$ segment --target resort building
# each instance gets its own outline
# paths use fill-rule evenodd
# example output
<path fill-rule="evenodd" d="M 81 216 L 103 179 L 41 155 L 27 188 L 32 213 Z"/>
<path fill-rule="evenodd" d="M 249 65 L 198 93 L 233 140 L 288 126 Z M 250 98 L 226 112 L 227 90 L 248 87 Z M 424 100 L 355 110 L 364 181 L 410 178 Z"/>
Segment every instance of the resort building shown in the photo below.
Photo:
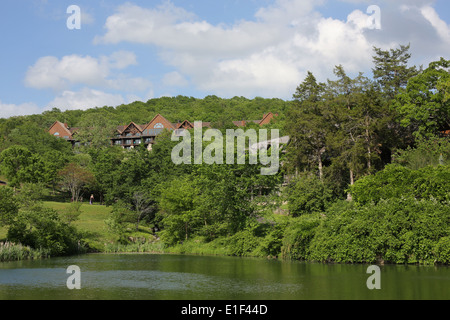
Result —
<path fill-rule="evenodd" d="M 133 122 L 125 126 L 118 126 L 114 135 L 111 139 L 112 145 L 121 147 L 125 149 L 131 149 L 143 144 L 149 150 L 151 150 L 157 136 L 166 129 L 170 131 L 174 131 L 181 136 L 183 130 L 189 130 L 194 128 L 194 124 L 187 120 L 182 122 L 172 123 L 158 113 L 148 124 L 140 125 Z M 49 128 L 49 133 L 57 137 L 65 139 L 75 145 L 77 144 L 76 137 L 76 132 L 79 128 L 70 128 L 67 124 L 57 121 Z M 243 127 L 251 122 L 262 126 L 270 123 L 271 120 L 277 115 L 270 112 L 265 114 L 261 120 L 252 120 L 232 121 L 238 127 Z M 203 127 L 211 128 L 211 122 L 202 122 Z"/>

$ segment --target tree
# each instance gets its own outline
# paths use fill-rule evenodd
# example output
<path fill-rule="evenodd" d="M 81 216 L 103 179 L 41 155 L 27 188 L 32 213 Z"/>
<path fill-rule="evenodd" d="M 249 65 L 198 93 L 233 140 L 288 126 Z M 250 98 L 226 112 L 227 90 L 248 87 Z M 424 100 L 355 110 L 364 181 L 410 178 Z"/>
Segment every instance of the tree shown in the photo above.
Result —
<path fill-rule="evenodd" d="M 20 243 L 25 246 L 29 246 L 35 249 L 48 249 L 51 255 L 61 255 L 78 253 L 81 248 L 81 236 L 74 227 L 62 222 L 57 211 L 43 207 L 42 205 L 38 205 L 20 212 L 14 220 L 8 231 L 8 239 L 13 242 Z"/>
<path fill-rule="evenodd" d="M 32 159 L 33 155 L 27 148 L 20 146 L 13 146 L 3 151 L 0 155 L 0 162 L 2 167 L 2 171 L 8 180 L 10 185 L 15 188 L 21 185 L 19 184 L 30 180 L 29 173 L 29 168 L 32 164 Z"/>
<path fill-rule="evenodd" d="M 79 127 L 76 134 L 76 138 L 80 143 L 80 145 L 90 148 L 99 149 L 111 146 L 111 137 L 115 134 L 116 126 L 105 114 L 101 113 L 90 113 L 83 115 L 78 125 Z"/>
<path fill-rule="evenodd" d="M 4 186 L 0 186 L 0 226 L 10 225 L 19 211 L 19 206 L 15 197 L 14 198 L 14 193 L 12 189 L 8 187 Z"/>
<path fill-rule="evenodd" d="M 329 135 L 328 143 L 333 151 L 331 156 L 332 160 L 348 170 L 350 186 L 352 185 L 357 177 L 363 174 L 366 150 L 364 146 L 365 135 L 363 122 L 361 122 L 362 116 L 360 112 L 365 89 L 369 82 L 367 78 L 360 73 L 357 77 L 353 79 L 348 76 L 342 66 L 337 66 L 334 71 L 338 79 L 333 81 L 328 80 L 328 91 L 327 102 L 330 107 L 330 120 L 333 130 L 331 135 Z"/>
<path fill-rule="evenodd" d="M 140 191 L 137 191 L 133 193 L 132 203 L 133 203 L 135 226 L 136 224 L 136 231 L 140 230 L 139 229 L 139 225 L 141 220 L 152 213 L 156 212 L 155 211 L 154 201 L 153 201 L 146 196 L 144 192 Z"/>
<path fill-rule="evenodd" d="M 291 182 L 287 190 L 288 196 L 288 206 L 291 216 L 299 216 L 304 214 L 308 214 L 316 212 L 325 212 L 326 209 L 333 200 L 332 192 L 325 183 L 316 176 L 307 173 L 300 175 L 300 177 Z"/>
<path fill-rule="evenodd" d="M 45 153 L 41 156 L 45 168 L 44 171 L 44 175 L 43 180 L 46 185 L 54 191 L 57 183 L 58 177 L 58 172 L 69 162 L 71 158 L 71 154 L 69 154 L 56 150 L 52 150 Z"/>
<path fill-rule="evenodd" d="M 27 148 L 32 153 L 42 155 L 49 152 L 56 151 L 66 154 L 72 154 L 71 145 L 64 140 L 51 135 L 45 130 L 49 127 L 44 128 L 35 123 L 30 118 L 22 124 L 17 126 L 13 126 L 11 131 L 7 137 L 7 143 L 12 146 L 15 145 L 19 145 Z"/>
<path fill-rule="evenodd" d="M 375 56 L 373 56 L 374 68 L 372 69 L 374 78 L 380 85 L 388 100 L 392 100 L 400 91 L 400 89 L 405 87 L 410 78 L 418 74 L 418 71 L 416 67 L 408 67 L 408 62 L 411 56 L 408 52 L 410 48 L 410 45 L 400 45 L 399 49 L 381 50 L 380 48 L 374 47 Z"/>
<path fill-rule="evenodd" d="M 174 244 L 184 240 L 188 240 L 190 235 L 194 231 L 200 220 L 196 213 L 194 202 L 197 196 L 198 190 L 192 186 L 192 181 L 189 176 L 187 176 L 178 178 L 177 183 L 169 183 L 164 186 L 160 196 L 159 202 L 160 212 L 163 217 L 164 234 L 163 237 L 169 244 Z"/>
<path fill-rule="evenodd" d="M 60 178 L 60 182 L 62 187 L 70 191 L 72 197 L 72 201 L 77 202 L 80 200 L 80 196 L 82 189 L 84 186 L 94 182 L 94 177 L 92 173 L 88 170 L 75 163 L 68 163 L 63 169 L 59 171 L 58 175 Z"/>
<path fill-rule="evenodd" d="M 450 127 L 450 102 L 449 98 L 450 86 L 450 60 L 441 59 L 430 63 L 428 68 L 416 76 L 410 79 L 404 92 L 398 95 L 394 105 L 401 118 L 400 122 L 403 127 L 412 127 L 415 137 L 423 136 L 428 137 L 439 134 L 439 131 L 448 130 Z"/>
<path fill-rule="evenodd" d="M 311 165 L 318 169 L 320 179 L 323 179 L 323 156 L 327 149 L 327 136 L 330 132 L 329 122 L 327 118 L 327 113 L 326 106 L 323 102 L 325 90 L 325 84 L 317 82 L 313 74 L 310 71 L 304 81 L 298 86 L 294 95 L 294 101 L 291 108 L 288 112 L 287 123 L 288 133 L 291 138 L 291 142 L 288 148 L 290 166 L 298 169 L 303 166 L 311 167 Z"/>
<path fill-rule="evenodd" d="M 125 155 L 123 151 L 119 148 L 113 147 L 102 149 L 99 150 L 95 149 L 91 149 L 90 152 L 93 161 L 92 170 L 95 177 L 96 185 L 96 189 L 99 194 L 100 199 L 100 203 L 103 203 L 104 199 L 112 192 L 115 186 L 115 183 L 118 179 L 122 161 Z"/>

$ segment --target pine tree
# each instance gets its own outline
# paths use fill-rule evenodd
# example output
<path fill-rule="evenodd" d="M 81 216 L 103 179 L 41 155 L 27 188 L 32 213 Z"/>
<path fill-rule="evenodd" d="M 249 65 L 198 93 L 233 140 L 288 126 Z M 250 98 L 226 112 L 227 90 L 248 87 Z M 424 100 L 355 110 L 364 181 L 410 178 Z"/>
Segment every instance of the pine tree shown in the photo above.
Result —
<path fill-rule="evenodd" d="M 407 83 L 410 78 L 418 74 L 419 72 L 415 66 L 408 67 L 408 62 L 412 55 L 409 53 L 410 45 L 400 45 L 399 49 L 381 50 L 380 48 L 374 47 L 375 56 L 374 54 L 373 59 L 375 66 L 372 70 L 373 72 L 374 79 L 377 80 L 383 91 L 387 99 L 390 100 L 394 98 L 399 92 L 401 88 L 405 88 Z"/>

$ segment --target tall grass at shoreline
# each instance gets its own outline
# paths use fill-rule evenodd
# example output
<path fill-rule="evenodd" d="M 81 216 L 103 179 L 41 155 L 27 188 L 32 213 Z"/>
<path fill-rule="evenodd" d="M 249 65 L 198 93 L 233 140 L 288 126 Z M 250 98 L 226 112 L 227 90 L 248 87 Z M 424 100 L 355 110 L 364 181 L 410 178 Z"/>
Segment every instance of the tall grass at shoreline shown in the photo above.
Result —
<path fill-rule="evenodd" d="M 103 253 L 166 253 L 165 247 L 163 243 L 159 242 L 157 243 L 135 243 L 127 244 L 111 243 L 105 244 Z"/>
<path fill-rule="evenodd" d="M 46 258 L 50 257 L 48 250 L 44 249 L 33 249 L 28 246 L 24 246 L 20 244 L 16 244 L 9 242 L 0 242 L 0 262 L 12 261 L 29 260 L 34 260 Z"/>

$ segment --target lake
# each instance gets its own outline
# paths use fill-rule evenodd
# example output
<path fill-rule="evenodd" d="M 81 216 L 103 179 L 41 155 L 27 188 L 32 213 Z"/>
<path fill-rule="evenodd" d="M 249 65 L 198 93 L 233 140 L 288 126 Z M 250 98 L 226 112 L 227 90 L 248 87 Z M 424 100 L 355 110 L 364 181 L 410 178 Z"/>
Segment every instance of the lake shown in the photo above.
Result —
<path fill-rule="evenodd" d="M 429 300 L 450 300 L 450 268 L 442 266 L 422 266 L 388 265 L 380 266 L 380 289 L 368 290 L 367 281 L 373 274 L 367 273 L 368 265 L 319 264 L 289 261 L 248 258 L 204 256 L 136 254 L 88 254 L 88 255 L 33 261 L 24 261 L 0 263 L 0 300 L 189 300 L 362 300 L 402 300 L 406 299 Z M 79 266 L 80 289 L 68 290 L 67 282 L 72 273 L 67 273 L 67 268 L 73 265 Z"/>

